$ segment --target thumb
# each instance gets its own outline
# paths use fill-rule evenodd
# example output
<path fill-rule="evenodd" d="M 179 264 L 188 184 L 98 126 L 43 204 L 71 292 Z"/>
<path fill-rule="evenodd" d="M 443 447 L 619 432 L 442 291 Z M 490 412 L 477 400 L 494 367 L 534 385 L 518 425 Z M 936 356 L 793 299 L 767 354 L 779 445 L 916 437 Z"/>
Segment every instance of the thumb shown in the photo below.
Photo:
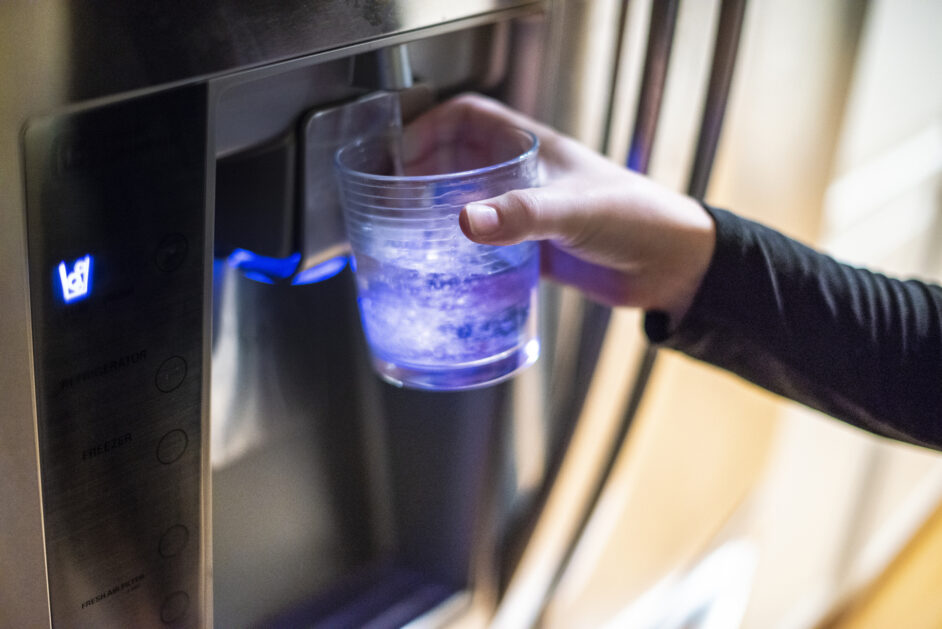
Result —
<path fill-rule="evenodd" d="M 577 211 L 578 204 L 551 188 L 533 188 L 512 191 L 491 199 L 471 203 L 464 207 L 459 216 L 459 223 L 462 230 L 469 239 L 482 244 L 503 245 L 515 244 L 525 240 L 537 240 L 549 238 L 559 238 L 565 240 L 567 236 L 577 234 L 581 229 Z"/>

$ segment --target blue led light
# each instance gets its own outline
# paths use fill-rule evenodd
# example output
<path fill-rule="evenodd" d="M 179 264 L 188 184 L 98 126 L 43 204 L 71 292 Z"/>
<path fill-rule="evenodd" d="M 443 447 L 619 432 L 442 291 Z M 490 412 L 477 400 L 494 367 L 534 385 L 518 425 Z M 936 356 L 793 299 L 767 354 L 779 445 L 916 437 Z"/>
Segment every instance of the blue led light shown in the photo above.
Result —
<path fill-rule="evenodd" d="M 275 280 L 269 276 L 259 272 L 253 271 L 243 271 L 243 276 L 248 279 L 250 279 L 257 282 L 271 285 L 275 284 Z"/>
<path fill-rule="evenodd" d="M 245 277 L 268 284 L 272 284 L 279 280 L 289 277 L 294 273 L 301 259 L 301 253 L 296 253 L 284 258 L 279 258 L 260 255 L 244 249 L 235 249 L 229 256 L 227 261 L 230 266 L 242 270 Z"/>
<path fill-rule="evenodd" d="M 292 284 L 297 285 L 309 284 L 319 282 L 330 278 L 341 272 L 345 267 L 347 263 L 347 256 L 339 256 L 326 261 L 315 266 L 300 272 L 292 279 Z"/>
<path fill-rule="evenodd" d="M 92 287 L 93 258 L 90 254 L 72 262 L 70 272 L 65 261 L 60 261 L 58 268 L 58 279 L 64 301 L 70 303 L 83 299 L 89 295 Z"/>
<path fill-rule="evenodd" d="M 267 284 L 274 284 L 293 275 L 301 262 L 301 254 L 297 253 L 284 258 L 278 258 L 260 255 L 244 249 L 236 249 L 227 257 L 226 262 L 229 266 L 240 270 L 245 278 Z M 323 281 L 338 274 L 346 267 L 348 260 L 347 256 L 338 256 L 299 272 L 291 280 L 292 285 L 303 285 Z"/>

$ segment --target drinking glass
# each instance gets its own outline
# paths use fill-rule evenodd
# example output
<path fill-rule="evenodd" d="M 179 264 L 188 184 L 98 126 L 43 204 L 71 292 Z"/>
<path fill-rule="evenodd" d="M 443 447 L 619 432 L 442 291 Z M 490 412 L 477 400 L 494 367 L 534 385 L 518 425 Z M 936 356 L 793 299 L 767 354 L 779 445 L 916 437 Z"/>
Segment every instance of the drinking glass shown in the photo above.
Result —
<path fill-rule="evenodd" d="M 338 150 L 335 160 L 346 230 L 353 254 L 361 321 L 376 372 L 386 380 L 397 385 L 430 390 L 456 390 L 480 387 L 502 381 L 537 360 L 540 351 L 537 324 L 538 245 L 533 241 L 507 246 L 480 245 L 468 240 L 459 229 L 458 215 L 463 206 L 513 190 L 537 186 L 538 139 L 527 131 L 510 127 L 498 127 L 486 132 L 459 129 L 414 163 L 403 166 L 400 159 L 400 135 L 393 134 L 361 140 Z"/>

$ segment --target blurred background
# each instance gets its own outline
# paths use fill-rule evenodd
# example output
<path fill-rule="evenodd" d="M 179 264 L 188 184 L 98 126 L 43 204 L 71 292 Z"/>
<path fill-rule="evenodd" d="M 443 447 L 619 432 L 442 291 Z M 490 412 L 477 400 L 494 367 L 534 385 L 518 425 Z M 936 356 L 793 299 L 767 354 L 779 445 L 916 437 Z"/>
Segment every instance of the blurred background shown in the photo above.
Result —
<path fill-rule="evenodd" d="M 661 352 L 623 448 L 543 617 L 543 627 L 700 627 L 787 628 L 940 627 L 942 618 L 942 458 L 939 453 L 882 440 L 764 392 L 722 372 L 673 353 Z M 940 280 L 942 264 L 942 3 L 924 0 L 751 0 L 747 6 L 732 90 L 707 201 L 756 219 L 849 262 L 897 274 Z M 680 5 L 661 118 L 651 164 L 651 176 L 683 190 L 690 164 L 707 76 L 718 2 L 685 2 Z M 622 412 L 624 372 L 636 369 L 642 344 L 638 312 L 617 312 L 609 329 L 600 368 L 562 473 L 574 476 L 597 462 L 578 453 L 609 437 L 611 425 L 602 418 Z M 606 81 L 612 47 L 604 34 L 618 25 L 620 1 L 594 2 L 596 72 L 586 74 L 584 89 L 571 95 L 571 109 L 599 113 L 571 133 L 599 147 L 604 104 L 590 85 Z M 629 130 L 651 2 L 630 1 L 625 15 L 628 35 L 617 70 L 622 116 L 614 125 Z M 622 162 L 627 147 L 612 146 L 609 154 Z M 554 507 L 565 512 L 566 499 L 559 496 Z"/>

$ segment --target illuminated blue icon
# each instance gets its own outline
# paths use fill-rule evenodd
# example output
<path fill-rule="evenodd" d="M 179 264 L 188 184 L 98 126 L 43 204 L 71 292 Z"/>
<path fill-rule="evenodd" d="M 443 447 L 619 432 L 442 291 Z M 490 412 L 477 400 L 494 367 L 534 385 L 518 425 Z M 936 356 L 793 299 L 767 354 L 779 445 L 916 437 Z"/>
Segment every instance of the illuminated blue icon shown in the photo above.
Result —
<path fill-rule="evenodd" d="M 72 270 L 68 273 L 65 261 L 61 261 L 58 266 L 59 278 L 63 297 L 66 303 L 70 303 L 85 298 L 90 292 L 92 280 L 92 270 L 93 258 L 89 254 L 72 262 Z"/>

